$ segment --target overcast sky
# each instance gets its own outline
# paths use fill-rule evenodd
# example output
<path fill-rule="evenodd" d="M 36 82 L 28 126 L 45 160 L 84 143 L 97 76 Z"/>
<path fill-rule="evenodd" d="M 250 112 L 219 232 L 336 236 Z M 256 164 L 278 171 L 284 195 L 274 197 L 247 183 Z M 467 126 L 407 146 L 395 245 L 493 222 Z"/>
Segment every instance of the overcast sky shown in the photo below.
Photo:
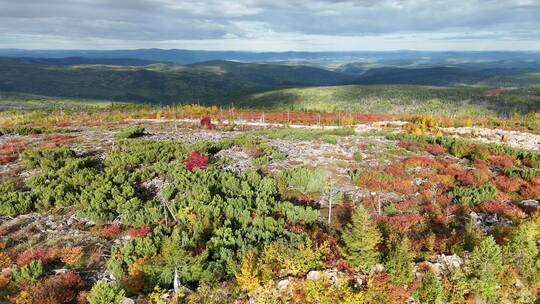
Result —
<path fill-rule="evenodd" d="M 0 48 L 53 49 L 109 49 L 162 48 L 270 51 L 303 50 L 309 51 L 338 50 L 529 50 L 540 51 L 540 0 L 108 0 L 0 0 Z"/>

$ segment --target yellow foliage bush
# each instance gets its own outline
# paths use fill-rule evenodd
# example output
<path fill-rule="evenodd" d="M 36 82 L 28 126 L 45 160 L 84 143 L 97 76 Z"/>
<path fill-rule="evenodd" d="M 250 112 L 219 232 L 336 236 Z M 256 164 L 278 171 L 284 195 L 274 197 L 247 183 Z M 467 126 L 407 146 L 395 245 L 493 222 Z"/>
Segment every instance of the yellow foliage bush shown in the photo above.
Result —
<path fill-rule="evenodd" d="M 236 279 L 238 284 L 243 290 L 247 291 L 248 295 L 252 295 L 256 293 L 257 289 L 261 286 L 257 272 L 256 266 L 255 257 L 253 253 L 247 253 L 243 258 L 241 269 L 239 271 L 236 275 Z"/>

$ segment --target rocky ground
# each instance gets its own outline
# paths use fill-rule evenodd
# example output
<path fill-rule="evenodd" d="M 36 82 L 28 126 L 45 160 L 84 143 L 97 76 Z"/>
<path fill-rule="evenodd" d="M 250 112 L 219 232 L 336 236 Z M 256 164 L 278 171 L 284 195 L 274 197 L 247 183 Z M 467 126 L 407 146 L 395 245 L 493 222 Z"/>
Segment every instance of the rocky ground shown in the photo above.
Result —
<path fill-rule="evenodd" d="M 356 135 L 337 137 L 335 143 L 325 141 L 321 139 L 302 140 L 288 139 L 272 139 L 267 142 L 286 155 L 285 160 L 272 160 L 265 170 L 273 172 L 296 166 L 303 166 L 321 168 L 329 172 L 329 182 L 332 186 L 333 195 L 343 194 L 355 201 L 371 194 L 351 183 L 349 174 L 352 169 L 377 168 L 403 159 L 412 154 L 404 149 L 396 149 L 396 143 L 376 134 L 389 128 L 383 123 L 356 126 Z M 0 217 L 0 244 L 3 248 L 30 247 L 36 245 L 45 246 L 49 245 L 74 247 L 83 246 L 94 252 L 93 259 L 88 260 L 82 274 L 92 280 L 107 277 L 104 264 L 110 254 L 109 250 L 112 244 L 123 241 L 121 239 L 107 238 L 92 230 L 95 224 L 76 217 L 71 211 L 67 210 L 59 214 L 29 214 L 14 218 Z M 271 126 L 260 124 L 249 124 L 232 131 L 202 129 L 190 122 L 175 123 L 169 122 L 143 121 L 146 132 L 142 139 L 156 141 L 166 140 L 190 143 L 205 140 L 213 141 L 236 136 L 240 134 Z M 474 128 L 444 128 L 444 133 L 467 138 L 475 141 L 500 143 L 519 148 L 534 150 L 540 150 L 540 136 L 521 132 Z M 69 144 L 75 152 L 105 156 L 107 152 L 115 147 L 115 130 L 92 127 L 78 127 L 71 130 L 72 140 Z M 223 170 L 240 171 L 256 168 L 249 153 L 238 146 L 218 152 L 216 156 L 228 160 Z M 431 263 L 442 272 L 447 272 L 463 263 L 458 256 L 438 256 Z M 32 172 L 25 171 L 19 162 L 0 165 L 0 176 L 14 174 L 23 178 L 31 176 Z M 487 232 L 493 224 L 500 224 L 500 219 L 481 214 L 470 215 Z M 28 141 L 30 145 L 39 144 L 40 139 L 22 136 L 0 136 L 0 144 L 15 139 Z M 320 276 L 334 278 L 341 275 L 334 270 L 328 270 L 323 272 L 307 273 L 307 280 Z M 155 180 L 144 186 L 153 189 L 157 194 L 168 181 L 163 180 Z M 277 283 L 276 289 L 287 288 L 288 280 L 284 280 Z M 400 124 L 393 122 L 391 131 L 398 131 Z M 322 197 L 320 202 L 323 206 L 327 205 L 328 197 Z M 361 154 L 361 160 L 352 158 L 355 152 Z M 396 199 L 387 196 L 387 200 Z"/>

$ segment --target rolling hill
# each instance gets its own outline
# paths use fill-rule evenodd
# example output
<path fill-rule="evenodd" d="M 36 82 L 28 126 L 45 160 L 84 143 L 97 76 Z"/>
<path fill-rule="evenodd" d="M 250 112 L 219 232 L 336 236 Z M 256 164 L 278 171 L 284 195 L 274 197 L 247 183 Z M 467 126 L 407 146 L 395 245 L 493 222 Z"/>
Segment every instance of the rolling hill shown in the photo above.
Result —
<path fill-rule="evenodd" d="M 441 87 L 410 85 L 346 85 L 344 86 L 337 86 L 281 89 L 247 95 L 238 100 L 236 104 L 241 106 L 267 110 L 282 109 L 317 111 L 349 111 L 398 114 L 411 113 L 434 113 L 448 115 L 483 115 L 496 114 L 506 116 L 512 115 L 516 110 L 524 113 L 540 110 L 540 87 L 521 88 L 503 91 L 491 90 L 484 87 Z M 494 95 L 493 91 L 497 91 Z"/>
<path fill-rule="evenodd" d="M 97 100 L 131 102 L 148 102 L 158 104 L 181 103 L 200 103 L 214 105 L 234 104 L 252 108 L 357 111 L 395 113 L 445 111 L 449 114 L 458 113 L 469 113 L 498 112 L 506 115 L 515 111 L 527 112 L 540 109 L 539 91 L 529 86 L 540 84 L 539 72 L 519 69 L 479 69 L 448 66 L 426 67 L 365 66 L 365 71 L 336 71 L 301 65 L 284 65 L 214 60 L 185 65 L 149 62 L 143 59 L 75 58 L 0 58 L 0 93 L 36 95 L 47 98 Z M 508 85 L 518 88 L 493 96 L 483 94 L 491 88 Z M 10 100 L 10 107 L 17 103 Z"/>
<path fill-rule="evenodd" d="M 56 65 L 35 63 L 19 59 L 1 59 L 0 64 L 0 91 L 33 94 L 60 97 L 145 102 L 164 103 L 201 101 L 207 103 L 219 102 L 231 96 L 289 86 L 315 86 L 353 83 L 354 77 L 317 68 L 300 66 L 289 66 L 218 61 L 205 62 L 189 66 L 164 64 L 153 64 L 144 66 L 96 65 Z"/>

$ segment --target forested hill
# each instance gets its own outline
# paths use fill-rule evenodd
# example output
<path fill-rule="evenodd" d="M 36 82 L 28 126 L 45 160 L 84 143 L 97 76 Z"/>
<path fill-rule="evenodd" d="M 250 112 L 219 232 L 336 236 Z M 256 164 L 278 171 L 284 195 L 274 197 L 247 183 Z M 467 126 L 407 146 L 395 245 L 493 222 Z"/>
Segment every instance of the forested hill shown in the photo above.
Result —
<path fill-rule="evenodd" d="M 26 60 L 0 58 L 0 91 L 26 93 L 60 97 L 102 99 L 124 101 L 144 101 L 164 103 L 201 101 L 207 103 L 222 100 L 230 96 L 282 87 L 332 85 L 353 83 L 356 77 L 313 67 L 276 65 L 214 61 L 190 65 L 154 64 L 143 66 L 109 65 L 58 65 L 37 63 Z"/>
<path fill-rule="evenodd" d="M 250 103 L 245 106 L 255 107 L 279 104 L 290 104 L 291 98 L 277 100 L 284 94 L 267 94 L 261 99 L 258 94 L 280 90 L 298 88 L 293 96 L 294 108 L 300 102 L 312 108 L 313 101 L 318 100 L 322 108 L 328 108 L 328 104 L 358 104 L 366 99 L 351 100 L 349 95 L 341 99 L 342 94 L 330 94 L 331 98 L 320 98 L 319 94 L 327 90 L 301 90 L 310 87 L 328 87 L 355 84 L 371 85 L 376 84 L 423 85 L 445 87 L 485 87 L 473 100 L 485 101 L 481 95 L 490 88 L 509 87 L 527 87 L 540 84 L 540 73 L 536 70 L 495 68 L 491 69 L 456 66 L 435 66 L 431 67 L 417 66 L 375 66 L 364 70 L 338 69 L 327 69 L 310 66 L 286 64 L 251 63 L 233 61 L 215 60 L 183 65 L 149 61 L 142 59 L 72 58 L 0 58 L 0 93 L 30 94 L 60 98 L 110 100 L 117 101 L 162 103 L 160 104 L 198 102 L 206 104 Z M 536 94 L 525 93 L 510 101 L 514 108 L 527 111 L 537 108 Z M 422 95 L 423 88 L 407 90 L 406 96 Z M 460 97 L 459 101 L 469 102 L 472 97 Z M 390 100 L 383 98 L 378 108 Z M 401 93 L 391 99 L 401 98 Z M 317 92 L 314 96 L 305 92 Z M 438 94 L 436 98 L 446 99 Z M 336 92 L 344 92 L 340 87 Z M 351 94 L 355 99 L 358 94 Z"/>

